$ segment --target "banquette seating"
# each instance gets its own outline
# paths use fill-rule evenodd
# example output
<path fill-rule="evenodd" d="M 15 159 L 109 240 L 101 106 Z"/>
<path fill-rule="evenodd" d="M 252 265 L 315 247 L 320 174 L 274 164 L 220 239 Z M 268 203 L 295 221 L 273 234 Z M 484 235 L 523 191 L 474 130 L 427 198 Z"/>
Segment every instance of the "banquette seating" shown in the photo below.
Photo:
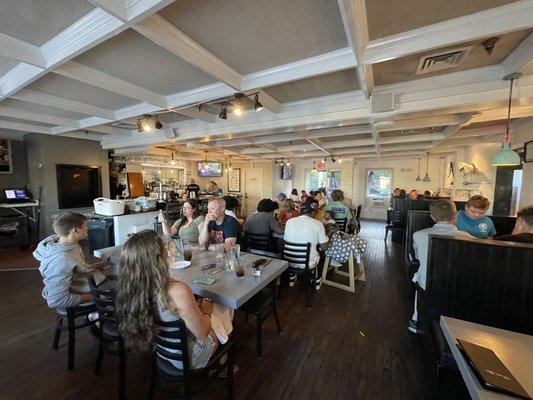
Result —
<path fill-rule="evenodd" d="M 456 389 L 463 386 L 462 381 L 450 349 L 438 324 L 438 319 L 443 315 L 512 331 L 533 335 L 533 245 L 521 243 L 472 239 L 466 240 L 430 234 L 426 290 L 418 290 L 418 300 L 419 322 L 423 329 L 429 329 L 431 339 L 435 353 L 441 398 L 460 398 Z M 455 394 L 449 394 L 455 386 Z M 455 375 L 456 385 L 452 384 Z"/>

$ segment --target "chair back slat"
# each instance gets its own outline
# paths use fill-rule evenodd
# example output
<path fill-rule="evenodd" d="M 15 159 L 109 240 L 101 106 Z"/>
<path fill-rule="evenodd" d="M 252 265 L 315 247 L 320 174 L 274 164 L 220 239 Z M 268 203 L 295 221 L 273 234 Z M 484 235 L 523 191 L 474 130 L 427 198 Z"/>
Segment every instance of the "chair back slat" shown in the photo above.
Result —
<path fill-rule="evenodd" d="M 256 234 L 244 231 L 244 242 L 247 250 L 251 250 L 251 249 L 267 251 L 271 250 L 270 235 L 264 234 Z"/>
<path fill-rule="evenodd" d="M 156 327 L 153 338 L 154 348 L 156 355 L 173 361 L 181 361 L 183 365 L 183 371 L 188 374 L 190 369 L 189 364 L 189 354 L 187 344 L 187 339 L 188 331 L 183 320 L 181 319 L 174 321 L 156 321 Z"/>
<path fill-rule="evenodd" d="M 89 275 L 88 278 L 89 287 L 94 300 L 101 324 L 108 323 L 112 323 L 117 324 L 115 299 L 116 295 L 114 287 L 115 285 L 115 280 L 108 278 L 99 284 L 97 285 L 93 275 Z"/>
<path fill-rule="evenodd" d="M 298 264 L 309 268 L 311 245 L 311 243 L 296 243 L 292 242 L 284 241 L 283 248 L 283 259 L 288 261 L 292 264 Z"/>
<path fill-rule="evenodd" d="M 346 232 L 347 222 L 347 218 L 334 218 L 335 221 L 339 228 L 342 232 Z"/>

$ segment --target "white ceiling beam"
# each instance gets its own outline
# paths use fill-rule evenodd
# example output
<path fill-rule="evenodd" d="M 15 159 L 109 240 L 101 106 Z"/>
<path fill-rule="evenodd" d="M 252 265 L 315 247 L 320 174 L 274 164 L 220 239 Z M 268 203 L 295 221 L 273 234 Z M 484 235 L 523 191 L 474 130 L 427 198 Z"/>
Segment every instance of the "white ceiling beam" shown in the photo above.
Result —
<path fill-rule="evenodd" d="M 16 92 L 55 68 L 61 64 L 75 57 L 85 51 L 95 46 L 127 28 L 121 21 L 99 8 L 96 8 L 80 19 L 46 43 L 40 48 L 46 61 L 46 68 L 37 68 L 39 67 L 28 68 L 27 64 L 20 64 L 0 78 L 0 100 L 1 100 Z"/>
<path fill-rule="evenodd" d="M 46 67 L 46 61 L 39 47 L 33 45 L 16 38 L 0 32 L 0 56 L 6 57 L 11 59 L 16 60 L 42 68 Z"/>
<path fill-rule="evenodd" d="M 82 82 L 101 89 L 127 97 L 142 101 L 162 108 L 166 108 L 166 102 L 165 97 L 161 95 L 118 78 L 109 75 L 105 73 L 88 67 L 73 61 L 68 61 L 51 72 L 64 76 L 77 81 Z"/>
<path fill-rule="evenodd" d="M 378 132 L 385 132 L 389 131 L 414 129 L 435 127 L 442 126 L 460 124 L 464 123 L 465 116 L 461 114 L 451 114 L 453 115 L 432 116 L 420 118 L 410 118 L 394 120 L 390 123 L 385 121 L 377 122 L 374 125 Z"/>
<path fill-rule="evenodd" d="M 376 154 L 377 154 L 378 160 L 382 161 L 381 160 L 381 149 L 380 136 L 379 131 L 375 128 L 375 124 L 372 119 L 371 121 L 370 119 L 370 123 L 372 131 L 371 132 L 374 145 Z"/>
<path fill-rule="evenodd" d="M 373 73 L 371 65 L 364 65 L 362 62 L 363 56 L 363 52 L 367 47 L 369 42 L 368 23 L 366 11 L 365 0 L 338 0 L 340 10 L 345 31 L 350 47 L 353 49 L 357 65 L 356 68 L 360 86 L 367 99 L 374 88 L 374 82 Z"/>
<path fill-rule="evenodd" d="M 434 142 L 419 142 L 421 143 L 417 143 L 402 145 L 394 145 L 390 146 L 388 145 L 384 145 L 380 148 L 382 153 L 386 153 L 398 151 L 413 150 L 425 150 L 430 149 L 434 146 L 433 145 Z"/>
<path fill-rule="evenodd" d="M 143 20 L 132 28 L 154 42 L 192 65 L 224 83 L 236 90 L 241 90 L 242 75 L 237 72 L 179 30 L 158 14 L 155 14 Z"/>
<path fill-rule="evenodd" d="M 355 57 L 352 49 L 348 47 L 294 62 L 247 74 L 242 77 L 242 90 L 245 91 L 286 83 L 297 80 L 330 73 L 355 67 L 356 65 Z"/>
<path fill-rule="evenodd" d="M 199 111 L 198 109 L 194 108 L 184 108 L 186 109 L 181 109 L 174 111 L 175 113 L 180 114 L 187 117 L 199 120 L 210 123 L 215 123 L 216 119 L 216 116 L 208 112 L 204 111 Z"/>
<path fill-rule="evenodd" d="M 522 41 L 513 52 L 510 53 L 503 61 L 501 65 L 507 74 L 520 71 L 529 65 L 533 60 L 533 33 L 530 33 L 527 38 Z"/>
<path fill-rule="evenodd" d="M 0 120 L 0 128 L 9 129 L 26 132 L 30 132 L 48 134 L 53 134 L 50 128 L 47 127 L 28 124 L 9 121 Z"/>
<path fill-rule="evenodd" d="M 280 109 L 280 103 L 275 99 L 267 93 L 264 91 L 262 89 L 259 93 L 259 100 L 265 109 L 273 113 L 279 113 Z"/>
<path fill-rule="evenodd" d="M 48 94 L 27 89 L 23 89 L 11 96 L 12 98 L 23 101 L 57 108 L 83 114 L 97 116 L 111 121 L 115 119 L 115 115 L 113 111 L 99 107 L 79 102 Z"/>
<path fill-rule="evenodd" d="M 363 125 L 343 126 L 331 128 L 318 129 L 308 130 L 308 136 L 310 139 L 319 138 L 323 138 L 338 137 L 355 135 L 362 134 L 366 134 L 371 133 L 372 130 L 370 124 L 361 124 Z"/>
<path fill-rule="evenodd" d="M 476 128 L 462 129 L 453 135 L 453 138 L 467 138 L 488 136 L 496 134 L 502 134 L 505 132 L 506 126 L 501 124 L 499 125 L 489 126 Z M 512 124 L 510 131 L 514 131 L 513 130 Z"/>
<path fill-rule="evenodd" d="M 440 133 L 436 133 L 434 134 L 426 134 L 404 135 L 396 137 L 383 137 L 379 138 L 380 144 L 406 143 L 411 142 L 437 141 L 444 139 L 446 137 Z"/>
<path fill-rule="evenodd" d="M 80 128 L 80 124 L 76 120 L 50 115 L 38 113 L 17 108 L 2 106 L 0 102 L 0 116 L 8 117 L 13 118 L 31 121 L 55 125 L 63 125 L 76 128 Z"/>
<path fill-rule="evenodd" d="M 129 137 L 133 136 L 132 131 L 108 125 L 103 125 L 99 126 L 94 126 L 87 129 L 89 131 L 97 132 L 101 133 L 110 134 L 114 134 L 119 135 L 125 137 Z"/>
<path fill-rule="evenodd" d="M 91 4 L 104 10 L 112 15 L 117 18 L 123 21 L 127 21 L 126 0 L 88 0 Z"/>
<path fill-rule="evenodd" d="M 291 130 L 297 127 L 324 125 L 333 123 L 338 124 L 366 120 L 370 117 L 368 100 L 361 100 L 360 93 L 352 93 L 298 102 L 284 104 L 278 114 L 251 113 L 244 119 L 223 121 L 212 126 L 194 121 L 186 121 L 172 125 L 178 132 L 180 140 L 191 140 L 212 135 L 245 134 L 256 131 L 262 132 L 267 131 Z M 505 102 L 508 96 L 508 85 L 503 81 L 499 79 L 497 81 L 483 82 L 467 85 L 461 84 L 456 86 L 452 80 L 448 88 L 401 94 L 401 100 L 394 111 L 386 116 L 392 118 L 403 115 L 407 116 L 412 113 L 435 115 L 436 111 L 444 113 L 449 109 L 460 110 L 476 110 L 480 105 L 505 108 Z M 514 98 L 526 103 L 528 99 L 533 98 L 533 76 L 524 76 L 516 82 L 516 89 L 513 94 Z M 104 138 L 104 145 L 108 147 L 127 146 L 129 142 Z"/>
<path fill-rule="evenodd" d="M 279 142 L 295 140 L 297 140 L 301 139 L 300 135 L 292 133 L 288 133 L 290 134 L 278 134 L 268 135 L 255 137 L 251 140 L 255 144 L 263 144 Z"/>
<path fill-rule="evenodd" d="M 471 41 L 490 36 L 497 36 L 505 33 L 528 28 L 532 26 L 533 4 L 532 0 L 522 0 L 513 3 L 430 25 L 383 38 L 370 41 L 364 52 L 362 61 L 365 65 L 377 63 L 433 49 Z"/>

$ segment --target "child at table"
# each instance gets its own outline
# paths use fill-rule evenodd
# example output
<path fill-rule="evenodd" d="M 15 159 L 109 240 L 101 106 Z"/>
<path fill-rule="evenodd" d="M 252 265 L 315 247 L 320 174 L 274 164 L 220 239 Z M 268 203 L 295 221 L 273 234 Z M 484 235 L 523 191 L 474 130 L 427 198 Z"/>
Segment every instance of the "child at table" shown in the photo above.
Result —
<path fill-rule="evenodd" d="M 163 242 L 153 230 L 145 230 L 131 236 L 123 247 L 121 261 L 122 271 L 118 280 L 116 301 L 119 330 L 128 344 L 141 345 L 149 342 L 158 320 L 166 322 L 183 320 L 189 332 L 190 365 L 193 370 L 205 367 L 221 342 L 225 344 L 232 329 L 232 310 L 206 299 L 196 300 L 190 287 L 184 282 L 174 279 L 170 276 L 166 250 Z M 178 369 L 182 369 L 182 362 L 166 359 Z M 172 348 L 166 351 L 173 352 Z"/>

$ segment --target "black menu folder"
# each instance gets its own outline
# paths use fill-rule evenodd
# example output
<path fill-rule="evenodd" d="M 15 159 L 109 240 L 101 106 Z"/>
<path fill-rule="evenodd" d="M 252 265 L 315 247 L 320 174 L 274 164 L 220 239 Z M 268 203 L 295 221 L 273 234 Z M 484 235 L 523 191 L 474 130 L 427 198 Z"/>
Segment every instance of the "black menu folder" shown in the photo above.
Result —
<path fill-rule="evenodd" d="M 491 349 L 481 346 L 459 339 L 457 339 L 459 348 L 465 358 L 469 363 L 482 385 L 487 389 L 501 392 L 515 396 L 522 399 L 531 400 L 531 398 L 525 390 Z"/>

